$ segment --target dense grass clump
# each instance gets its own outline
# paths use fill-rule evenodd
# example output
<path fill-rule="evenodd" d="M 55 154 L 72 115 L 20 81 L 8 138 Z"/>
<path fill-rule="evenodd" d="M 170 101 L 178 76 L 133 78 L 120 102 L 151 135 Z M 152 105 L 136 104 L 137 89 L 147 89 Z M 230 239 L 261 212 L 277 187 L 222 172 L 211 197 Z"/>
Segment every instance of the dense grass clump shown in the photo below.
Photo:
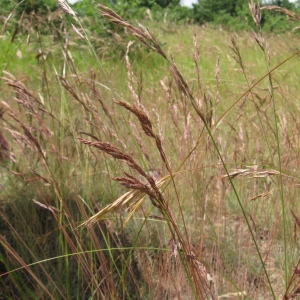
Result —
<path fill-rule="evenodd" d="M 251 2 L 250 11 L 257 31 L 232 33 L 208 26 L 178 25 L 175 29 L 172 23 L 146 20 L 146 26 L 127 21 L 107 7 L 100 5 L 96 8 L 103 17 L 120 29 L 110 32 L 112 39 L 101 39 L 82 25 L 82 19 L 63 1 L 59 1 L 63 10 L 55 15 L 63 20 L 66 13 L 68 18 L 59 29 L 52 23 L 53 35 L 44 35 L 41 30 L 42 19 L 34 18 L 35 27 L 28 27 L 27 35 L 5 32 L 0 40 L 2 52 L 0 59 L 2 74 L 1 84 L 0 179 L 0 271 L 0 298 L 9 299 L 275 299 L 294 299 L 299 293 L 298 279 L 300 209 L 298 205 L 299 151 L 298 38 L 294 33 L 264 35 L 260 22 L 260 7 Z"/>

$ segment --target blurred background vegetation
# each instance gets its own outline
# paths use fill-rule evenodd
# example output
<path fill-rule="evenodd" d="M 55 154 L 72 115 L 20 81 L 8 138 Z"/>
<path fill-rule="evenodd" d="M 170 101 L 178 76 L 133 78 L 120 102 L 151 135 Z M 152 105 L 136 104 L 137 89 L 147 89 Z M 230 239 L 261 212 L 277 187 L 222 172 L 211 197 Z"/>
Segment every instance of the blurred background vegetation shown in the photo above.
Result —
<path fill-rule="evenodd" d="M 97 10 L 91 6 L 91 2 L 95 4 L 100 3 L 111 8 L 118 13 L 122 15 L 125 19 L 138 20 L 149 18 L 156 20 L 168 19 L 168 21 L 202 25 L 208 23 L 216 25 L 221 25 L 225 28 L 233 31 L 240 30 L 247 30 L 252 29 L 254 25 L 249 10 L 248 1 L 242 0 L 199 0 L 190 7 L 182 6 L 180 0 L 138 0 L 134 1 L 130 0 L 93 0 L 82 0 L 70 5 L 80 17 L 89 20 L 89 29 L 93 30 L 101 36 L 107 35 L 108 22 L 104 22 Z M 0 9 L 1 22 L 2 26 L 5 20 L 5 16 L 14 11 L 12 18 L 15 22 L 10 22 L 10 25 L 14 23 L 17 27 L 20 19 L 32 14 L 44 16 L 48 14 L 53 13 L 59 8 L 56 0 L 30 0 L 26 1 L 16 0 L 3 0 Z M 288 18 L 284 15 L 273 12 L 262 11 L 262 18 L 261 23 L 263 31 L 280 32 L 284 32 L 293 28 Z M 288 0 L 270 0 L 268 1 L 261 1 L 261 6 L 270 5 L 274 5 L 282 7 L 297 13 L 300 13 L 300 1 L 292 2 Z M 12 25 L 10 30 L 17 30 Z"/>

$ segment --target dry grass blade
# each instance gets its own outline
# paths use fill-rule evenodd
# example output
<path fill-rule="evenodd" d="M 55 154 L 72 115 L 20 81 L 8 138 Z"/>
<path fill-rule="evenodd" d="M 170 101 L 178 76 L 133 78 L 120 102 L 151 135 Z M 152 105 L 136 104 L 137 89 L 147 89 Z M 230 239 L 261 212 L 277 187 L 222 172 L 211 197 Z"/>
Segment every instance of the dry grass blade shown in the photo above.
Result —
<path fill-rule="evenodd" d="M 8 85 L 12 87 L 18 91 L 18 94 L 22 94 L 23 93 L 28 95 L 29 96 L 33 96 L 33 94 L 28 90 L 26 88 L 21 82 L 17 81 L 15 77 L 11 74 L 9 72 L 3 71 L 6 77 L 2 77 L 2 79 L 6 81 Z"/>
<path fill-rule="evenodd" d="M 175 80 L 178 87 L 184 95 L 185 95 L 189 98 L 192 98 L 193 96 L 189 86 L 185 79 L 178 69 L 172 56 L 171 57 L 171 68 L 170 70 Z"/>
<path fill-rule="evenodd" d="M 178 69 L 174 61 L 172 55 L 171 58 L 171 66 L 170 70 L 173 77 L 180 91 L 190 100 L 193 107 L 198 115 L 205 124 L 207 124 L 206 118 L 200 109 L 194 98 L 191 90 L 190 87 L 184 77 Z"/>
<path fill-rule="evenodd" d="M 121 160 L 128 164 L 128 166 L 132 169 L 136 171 L 147 180 L 150 185 L 152 189 L 151 193 L 149 193 L 149 195 L 155 206 L 159 206 L 158 205 L 154 199 L 158 200 L 161 203 L 165 202 L 160 192 L 155 183 L 155 180 L 149 175 L 136 163 L 134 159 L 117 148 L 109 143 L 97 141 L 93 142 L 79 138 L 78 140 L 84 144 L 94 147 L 95 147 L 106 153 L 110 155 L 116 159 Z M 123 182 L 126 184 L 124 180 Z M 129 180 L 127 183 L 129 184 Z"/>
<path fill-rule="evenodd" d="M 197 78 L 198 89 L 197 94 L 200 95 L 202 91 L 202 86 L 200 78 L 200 74 L 199 63 L 198 63 L 200 56 L 200 48 L 198 44 L 197 36 L 195 31 L 193 31 L 193 35 L 194 47 L 195 50 L 193 52 L 193 59 L 195 66 L 195 71 Z"/>
<path fill-rule="evenodd" d="M 260 7 L 260 3 L 255 4 L 253 0 L 251 0 L 251 2 L 249 4 L 249 8 L 252 16 L 254 20 L 257 27 L 260 28 L 261 16 L 261 11 L 260 13 L 261 8 Z"/>
<path fill-rule="evenodd" d="M 41 147 L 41 146 L 38 140 L 34 136 L 31 132 L 30 128 L 25 125 L 24 123 L 19 120 L 18 119 L 12 111 L 9 115 L 20 125 L 23 130 L 25 135 L 28 139 L 29 140 L 33 143 L 38 151 L 42 157 L 45 162 L 46 160 L 46 158 L 45 153 Z"/>
<path fill-rule="evenodd" d="M 91 217 L 86 221 L 79 226 L 88 227 L 93 226 L 96 222 L 104 218 L 108 214 L 114 213 L 120 211 L 128 211 L 129 213 L 125 221 L 124 227 L 142 203 L 144 199 L 147 195 L 147 193 L 140 190 L 135 190 L 133 189 L 128 192 L 124 194 L 113 202 Z M 170 179 L 170 175 L 168 175 L 155 182 L 157 189 L 162 188 L 165 183 Z M 150 185 L 147 185 L 147 188 L 151 190 Z"/>
<path fill-rule="evenodd" d="M 172 179 L 181 214 L 187 241 L 185 241 L 181 233 L 173 219 L 172 213 L 168 210 L 168 206 L 157 187 L 152 177 L 143 174 L 126 157 L 126 161 L 130 167 L 136 170 L 144 177 L 148 180 L 152 189 L 156 194 L 157 203 L 150 194 L 150 198 L 153 204 L 159 208 L 167 217 L 173 237 L 177 236 L 184 249 L 183 253 L 190 253 L 190 247 L 188 235 L 176 186 L 173 180 L 172 172 L 163 148 L 162 143 L 158 135 L 155 135 L 152 130 L 152 126 L 150 120 L 146 118 L 142 114 L 132 107 L 125 104 L 126 108 L 135 114 L 139 119 L 145 133 L 149 136 L 155 139 L 157 147 L 169 173 Z M 99 5 L 101 14 L 112 22 L 122 26 L 132 33 L 139 40 L 148 47 L 158 53 L 171 64 L 171 72 L 179 89 L 190 101 L 197 114 L 202 120 L 207 127 L 209 126 L 205 116 L 200 109 L 194 98 L 191 90 L 187 82 L 176 66 L 171 56 L 171 62 L 162 50 L 158 42 L 149 30 L 139 24 L 139 28 L 134 27 L 114 12 L 105 6 Z M 194 284 L 195 290 L 195 295 L 199 295 L 202 300 L 209 290 L 209 288 L 201 272 L 199 272 L 198 266 L 193 259 L 188 259 L 188 272 Z M 122 179 L 124 184 L 128 184 L 128 179 Z M 102 150 L 108 153 L 111 149 L 104 149 Z M 116 155 L 113 150 L 112 155 Z"/>
<path fill-rule="evenodd" d="M 229 48 L 233 51 L 235 55 L 232 55 L 232 56 L 234 59 L 240 66 L 244 74 L 245 72 L 245 68 L 243 60 L 238 46 L 235 38 L 233 34 L 231 37 L 231 40 L 232 46 L 229 46 Z"/>
<path fill-rule="evenodd" d="M 151 49 L 155 51 L 161 55 L 166 59 L 168 58 L 162 49 L 159 43 L 151 32 L 146 28 L 140 24 L 139 23 L 139 28 L 133 26 L 129 23 L 124 20 L 117 14 L 114 11 L 107 7 L 100 4 L 97 6 L 100 8 L 100 12 L 102 15 L 113 23 L 121 26 L 128 29 L 133 35 L 145 45 Z"/>
<path fill-rule="evenodd" d="M 134 106 L 132 106 L 124 102 L 120 101 L 119 101 L 115 103 L 123 107 L 134 114 L 139 120 L 143 130 L 147 136 L 154 138 L 156 137 L 156 136 L 153 131 L 152 124 L 150 120 L 147 115 L 136 107 Z"/>
<path fill-rule="evenodd" d="M 255 167 L 251 169 L 250 168 L 244 169 L 239 169 L 233 170 L 230 174 L 229 172 L 229 177 L 227 174 L 222 176 L 222 178 L 226 178 L 230 177 L 232 179 L 239 176 L 242 177 L 240 176 L 251 178 L 262 178 L 267 177 L 273 175 L 279 175 L 280 173 L 279 171 L 275 170 L 270 170 L 258 171 Z"/>
<path fill-rule="evenodd" d="M 193 107 L 199 116 L 206 125 L 207 123 L 206 118 L 199 108 L 194 98 L 191 90 L 183 75 L 179 71 L 171 55 L 171 60 L 168 59 L 166 55 L 163 51 L 159 43 L 151 32 L 146 28 L 143 25 L 139 24 L 139 28 L 133 26 L 129 23 L 124 20 L 117 14 L 112 10 L 102 5 L 99 5 L 100 11 L 102 15 L 113 23 L 117 24 L 126 28 L 138 39 L 144 44 L 151 49 L 158 53 L 171 64 L 170 70 L 175 80 L 178 87 L 183 94 L 188 97 L 191 102 Z"/>
<path fill-rule="evenodd" d="M 145 194 L 137 190 L 130 190 L 130 191 L 124 194 L 113 202 L 88 219 L 88 220 L 81 224 L 80 226 L 87 227 L 93 226 L 96 222 L 102 219 L 108 214 L 116 212 L 120 210 L 131 203 L 134 202 L 134 203 L 141 200 L 141 199 L 145 197 Z"/>
<path fill-rule="evenodd" d="M 72 17 L 76 18 L 76 14 L 75 13 L 71 8 L 68 3 L 64 0 L 57 0 L 59 7 L 67 14 L 72 16 Z"/>
<path fill-rule="evenodd" d="M 91 79 L 90 80 L 86 78 L 86 77 L 82 75 L 81 77 L 82 81 L 88 85 L 91 89 L 95 98 L 100 104 L 104 112 L 109 118 L 112 124 L 113 122 L 113 121 L 108 109 L 105 104 L 101 96 L 99 91 L 96 89 L 95 82 L 96 75 L 91 69 L 90 74 Z"/>
<path fill-rule="evenodd" d="M 50 184 L 50 181 L 43 176 L 37 173 L 34 169 L 30 168 L 29 168 L 31 172 L 37 176 L 39 178 L 43 180 L 46 184 Z"/>
<path fill-rule="evenodd" d="M 132 158 L 129 156 L 125 154 L 117 148 L 110 144 L 111 143 L 97 141 L 93 142 L 79 138 L 77 139 L 82 143 L 99 149 L 102 151 L 107 153 L 113 157 L 120 160 L 123 160 L 130 164 L 131 163 L 132 165 L 133 161 Z"/>
<path fill-rule="evenodd" d="M 293 272 L 289 282 L 288 286 L 284 295 L 282 299 L 284 300 L 293 299 L 298 299 L 298 297 L 300 294 L 300 283 L 299 279 L 300 271 L 299 267 L 300 261 L 298 261 L 297 265 L 293 268 Z M 293 211 L 292 213 L 295 218 Z"/>
<path fill-rule="evenodd" d="M 16 96 L 14 99 L 16 102 L 24 107 L 28 110 L 30 114 L 34 115 L 39 121 L 42 129 L 48 136 L 51 136 L 51 133 L 44 124 L 42 114 L 46 114 L 54 119 L 56 118 L 49 112 L 47 110 L 42 102 L 21 82 L 16 79 L 13 75 L 5 71 L 3 71 L 6 77 L 1 78 L 6 81 L 6 84 L 14 89 Z M 3 105 L 8 109 L 12 111 L 11 107 L 6 103 L 2 101 Z"/>
<path fill-rule="evenodd" d="M 86 40 L 85 36 L 80 32 L 81 31 L 74 26 L 76 25 L 71 24 L 71 25 L 73 29 L 79 37 L 83 39 L 84 40 Z"/>
<path fill-rule="evenodd" d="M 130 41 L 127 46 L 127 52 L 126 50 L 125 60 L 126 64 L 128 81 L 127 84 L 130 91 L 136 103 L 138 103 L 140 102 L 139 97 L 139 95 L 135 92 L 134 87 L 133 88 L 135 82 L 134 78 L 134 74 L 132 70 L 131 65 L 129 58 L 129 52 L 130 48 L 134 43 L 134 41 Z"/>
<path fill-rule="evenodd" d="M 296 224 L 300 227 L 300 220 L 297 216 L 292 210 L 291 212 L 295 220 Z"/>
<path fill-rule="evenodd" d="M 128 213 L 127 217 L 124 222 L 123 227 L 124 228 L 135 213 L 139 208 L 143 202 L 143 201 L 145 197 L 142 197 L 141 199 L 136 202 L 131 204 L 127 209 Z M 164 219 L 163 217 L 160 218 Z"/>
<path fill-rule="evenodd" d="M 8 143 L 1 132 L 0 130 L 0 161 L 4 159 L 4 158 L 8 156 L 9 147 Z"/>
<path fill-rule="evenodd" d="M 271 194 L 273 192 L 269 191 L 271 192 L 260 193 L 262 194 L 256 195 L 256 196 L 251 198 L 249 201 L 253 201 L 261 198 L 264 198 Z"/>
<path fill-rule="evenodd" d="M 287 9 L 286 8 L 274 5 L 270 5 L 272 6 L 265 6 L 260 9 L 263 10 L 273 10 L 277 12 L 285 14 L 290 20 L 295 21 L 299 21 L 300 19 L 300 15 Z"/>
<path fill-rule="evenodd" d="M 6 28 L 6 26 L 13 13 L 12 11 L 5 20 L 3 25 L 2 28 L 1 32 L 1 36 L 3 36 Z"/>
<path fill-rule="evenodd" d="M 60 212 L 58 209 L 52 206 L 44 204 L 34 199 L 33 198 L 33 202 L 37 205 L 43 208 L 44 209 L 49 210 L 51 213 Z"/>
<path fill-rule="evenodd" d="M 120 182 L 121 184 L 127 188 L 128 188 L 141 191 L 141 192 L 149 195 L 152 200 L 153 204 L 154 202 L 156 206 L 159 207 L 155 202 L 155 200 L 157 196 L 155 192 L 148 186 L 142 183 L 138 180 L 127 173 L 124 174 L 128 177 L 127 178 L 121 177 L 114 178 L 113 180 Z"/>
<path fill-rule="evenodd" d="M 58 75 L 58 78 L 63 87 L 74 97 L 74 99 L 78 101 L 84 108 L 88 113 L 90 111 L 86 104 L 81 99 L 75 90 L 69 83 L 66 79 L 61 76 Z"/>
<path fill-rule="evenodd" d="M 245 291 L 241 292 L 237 292 L 229 293 L 222 295 L 218 296 L 218 299 L 245 299 L 247 296 L 247 292 Z"/>
<path fill-rule="evenodd" d="M 24 144 L 27 147 L 29 147 L 31 151 L 35 151 L 35 149 L 34 147 L 28 138 L 24 135 L 17 131 L 4 127 L 5 130 L 9 132 L 12 136 L 14 140 L 15 143 L 20 144 L 18 145 L 22 148 L 20 149 L 24 149 Z"/>
<path fill-rule="evenodd" d="M 172 172 L 166 156 L 164 151 L 162 142 L 159 136 L 153 132 L 153 129 L 152 124 L 149 118 L 143 111 L 139 109 L 135 106 L 132 106 L 124 102 L 118 101 L 117 104 L 123 107 L 134 114 L 139 120 L 140 123 L 145 134 L 150 137 L 155 139 L 156 145 L 159 152 L 163 161 L 164 162 L 169 173 L 172 174 Z M 152 183 L 148 180 L 150 184 Z"/>

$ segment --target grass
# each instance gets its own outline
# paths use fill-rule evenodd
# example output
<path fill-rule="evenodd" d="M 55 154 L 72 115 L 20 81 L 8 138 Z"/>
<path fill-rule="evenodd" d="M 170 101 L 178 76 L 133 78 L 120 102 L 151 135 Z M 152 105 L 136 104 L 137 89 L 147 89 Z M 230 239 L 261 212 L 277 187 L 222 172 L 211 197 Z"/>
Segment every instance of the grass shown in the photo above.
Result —
<path fill-rule="evenodd" d="M 299 209 L 297 205 L 299 177 L 298 101 L 299 61 L 297 56 L 299 37 L 292 33 L 274 35 L 261 33 L 258 22 L 257 40 L 248 32 L 231 33 L 206 26 L 202 27 L 152 23 L 145 21 L 157 40 L 142 28 L 125 24 L 128 35 L 112 37 L 120 44 L 101 43 L 89 32 L 87 41 L 68 27 L 68 40 L 58 40 L 53 37 L 31 32 L 30 43 L 24 35 L 16 35 L 14 44 L 10 42 L 11 37 L 7 32 L 0 41 L 6 53 L 0 57 L 3 78 L 1 84 L 3 107 L 1 132 L 10 145 L 1 164 L 0 182 L 1 216 L 1 297 L 9 299 L 193 299 L 240 299 L 291 299 L 298 296 L 298 243 Z M 102 7 L 102 13 L 117 23 L 122 23 L 116 15 Z M 127 47 L 130 32 L 142 41 Z M 164 178 L 161 188 L 154 181 Z M 132 190 L 133 199 L 125 193 Z M 109 206 L 117 200 L 120 206 Z M 75 17 L 74 25 L 81 30 Z M 19 49 L 23 57 L 15 55 Z M 155 49 L 150 51 L 143 43 Z"/>

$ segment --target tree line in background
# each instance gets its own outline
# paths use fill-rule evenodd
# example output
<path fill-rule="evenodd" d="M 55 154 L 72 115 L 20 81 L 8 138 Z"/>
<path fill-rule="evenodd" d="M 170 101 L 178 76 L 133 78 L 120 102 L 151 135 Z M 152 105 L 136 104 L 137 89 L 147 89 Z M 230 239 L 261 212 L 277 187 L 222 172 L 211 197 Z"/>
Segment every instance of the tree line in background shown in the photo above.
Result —
<path fill-rule="evenodd" d="M 202 25 L 206 23 L 221 25 L 226 29 L 233 30 L 248 30 L 255 26 L 249 11 L 248 1 L 242 0 L 198 0 L 198 3 L 193 4 L 192 8 L 181 6 L 180 0 L 138 0 L 134 1 L 130 0 L 81 0 L 71 6 L 78 15 L 83 21 L 86 28 L 94 31 L 102 37 L 108 34 L 110 24 L 103 20 L 95 7 L 97 2 L 110 7 L 124 18 L 131 21 L 144 19 L 147 16 L 155 21 L 166 20 L 176 23 L 192 23 Z M 0 10 L 0 25 L 4 24 L 5 18 L 10 12 L 15 11 L 10 21 L 14 21 L 16 27 L 18 28 L 19 20 L 33 15 L 48 20 L 45 17 L 56 12 L 58 8 L 57 0 L 26 0 L 22 2 L 21 0 L 2 0 Z M 267 11 L 263 10 L 261 23 L 264 30 L 274 32 L 282 32 L 293 29 L 297 24 L 292 24 L 285 15 L 271 11 Z M 274 5 L 282 7 L 300 14 L 300 0 L 294 3 L 292 3 L 287 0 L 267 0 L 260 1 L 262 6 L 267 5 Z"/>

